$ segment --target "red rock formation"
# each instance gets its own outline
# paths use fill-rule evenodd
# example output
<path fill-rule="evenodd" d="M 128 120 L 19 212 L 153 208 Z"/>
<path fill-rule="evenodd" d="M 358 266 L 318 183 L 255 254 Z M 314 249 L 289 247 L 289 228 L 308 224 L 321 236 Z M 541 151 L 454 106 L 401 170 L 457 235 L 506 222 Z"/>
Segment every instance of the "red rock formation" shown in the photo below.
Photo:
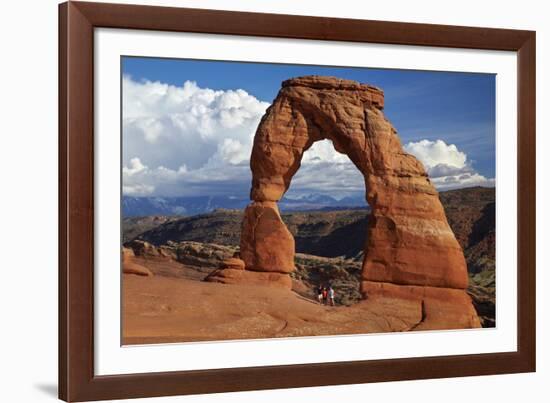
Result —
<path fill-rule="evenodd" d="M 141 276 L 153 276 L 153 273 L 146 267 L 137 263 L 136 264 L 134 251 L 132 249 L 124 248 L 122 250 L 122 263 L 123 273 L 128 274 L 133 274 Z"/>
<path fill-rule="evenodd" d="M 251 203 L 246 209 L 243 220 L 240 247 L 240 255 L 249 269 L 256 271 L 276 272 L 283 273 L 289 273 L 294 270 L 294 259 L 295 247 L 294 238 L 282 220 L 276 203 L 272 201 L 259 201 Z"/>
<path fill-rule="evenodd" d="M 294 241 L 281 219 L 276 205 L 288 188 L 292 178 L 299 168 L 303 154 L 316 141 L 330 138 L 336 150 L 347 155 L 365 177 L 366 198 L 372 210 L 363 266 L 363 295 L 380 295 L 380 286 L 384 289 L 384 295 L 393 294 L 402 297 L 399 286 L 414 286 L 414 298 L 421 299 L 422 289 L 431 290 L 435 287 L 449 289 L 449 293 L 437 292 L 439 296 L 461 294 L 460 298 L 452 298 L 461 307 L 457 309 L 469 318 L 473 309 L 464 290 L 468 284 L 466 265 L 462 250 L 448 224 L 436 190 L 431 183 L 422 164 L 413 156 L 404 152 L 396 131 L 383 114 L 384 98 L 381 89 L 351 81 L 329 77 L 307 76 L 285 81 L 277 97 L 262 119 L 255 136 L 251 158 L 252 180 L 251 197 L 253 201 L 246 210 L 241 237 L 241 256 L 246 266 L 246 271 L 288 273 L 294 269 Z M 425 300 L 430 312 L 434 297 Z M 473 320 L 471 326 L 480 325 Z"/>

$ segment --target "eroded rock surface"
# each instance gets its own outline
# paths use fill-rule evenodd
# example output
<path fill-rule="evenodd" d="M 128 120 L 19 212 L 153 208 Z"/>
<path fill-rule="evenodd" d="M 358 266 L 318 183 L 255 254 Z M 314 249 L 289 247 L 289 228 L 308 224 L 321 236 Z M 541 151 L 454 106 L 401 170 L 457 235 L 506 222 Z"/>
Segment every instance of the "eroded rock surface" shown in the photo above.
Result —
<path fill-rule="evenodd" d="M 135 255 L 133 250 L 128 248 L 123 248 L 122 253 L 122 265 L 123 273 L 128 274 L 133 274 L 141 276 L 145 276 L 148 277 L 153 276 L 153 273 L 146 267 L 136 262 Z"/>
<path fill-rule="evenodd" d="M 476 328 L 480 327 L 479 319 L 470 297 L 464 290 L 448 288 L 423 286 L 398 285 L 390 283 L 363 281 L 360 288 L 368 297 L 368 302 L 392 299 L 403 301 L 408 301 L 416 303 L 422 314 L 421 320 L 411 330 L 430 330 L 453 329 Z"/>
<path fill-rule="evenodd" d="M 294 238 L 282 220 L 276 203 L 272 201 L 259 201 L 251 203 L 246 209 L 243 220 L 240 247 L 240 254 L 247 268 L 251 270 L 258 271 L 289 273 L 294 270 L 294 259 L 295 247 Z"/>

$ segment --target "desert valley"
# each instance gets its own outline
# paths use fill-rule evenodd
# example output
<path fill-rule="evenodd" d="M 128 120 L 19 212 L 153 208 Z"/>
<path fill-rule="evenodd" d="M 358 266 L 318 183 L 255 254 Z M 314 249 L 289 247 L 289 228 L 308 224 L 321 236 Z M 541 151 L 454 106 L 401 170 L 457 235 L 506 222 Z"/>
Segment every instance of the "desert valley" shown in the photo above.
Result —
<path fill-rule="evenodd" d="M 134 199 L 122 202 L 126 210 L 123 222 L 123 344 L 131 344 L 344 334 L 462 328 L 464 320 L 471 320 L 453 309 L 462 303 L 463 296 L 429 305 L 410 299 L 392 297 L 362 298 L 360 288 L 364 247 L 371 210 L 367 207 L 352 207 L 347 200 L 342 207 L 335 201 L 312 198 L 305 203 L 289 203 L 281 212 L 282 219 L 295 239 L 294 271 L 290 273 L 291 288 L 277 282 L 276 273 L 261 273 L 267 280 L 254 278 L 243 282 L 242 276 L 247 274 L 238 256 L 243 218 L 243 208 L 218 208 L 212 211 L 212 204 L 194 205 L 192 212 L 207 211 L 191 215 L 141 215 L 144 205 L 149 206 L 147 211 L 166 211 L 152 208 L 160 200 Z M 474 187 L 441 192 L 439 196 L 449 224 L 464 252 L 467 264 L 469 281 L 466 298 L 471 298 L 482 327 L 495 327 L 495 188 Z M 316 288 L 329 283 L 335 291 L 335 307 L 317 303 Z M 167 199 L 162 201 L 165 210 L 170 203 L 178 205 L 177 201 Z M 178 211 L 186 211 L 183 203 Z"/>

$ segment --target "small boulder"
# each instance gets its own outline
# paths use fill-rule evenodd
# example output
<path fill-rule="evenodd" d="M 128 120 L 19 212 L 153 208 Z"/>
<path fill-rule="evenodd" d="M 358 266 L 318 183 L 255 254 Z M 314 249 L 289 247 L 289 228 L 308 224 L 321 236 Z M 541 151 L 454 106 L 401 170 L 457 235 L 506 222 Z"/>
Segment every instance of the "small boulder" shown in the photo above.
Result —
<path fill-rule="evenodd" d="M 153 273 L 147 268 L 134 262 L 127 262 L 123 264 L 123 273 L 128 274 L 133 274 L 142 276 L 146 276 L 148 277 L 153 276 Z"/>
<path fill-rule="evenodd" d="M 233 257 L 225 260 L 221 263 L 220 268 L 221 269 L 245 270 L 245 262 L 242 260 L 238 258 Z"/>
<path fill-rule="evenodd" d="M 131 249 L 123 247 L 122 250 L 122 267 L 123 273 L 128 274 L 133 274 L 143 276 L 153 276 L 153 273 L 146 267 L 137 263 L 136 264 L 134 251 Z"/>

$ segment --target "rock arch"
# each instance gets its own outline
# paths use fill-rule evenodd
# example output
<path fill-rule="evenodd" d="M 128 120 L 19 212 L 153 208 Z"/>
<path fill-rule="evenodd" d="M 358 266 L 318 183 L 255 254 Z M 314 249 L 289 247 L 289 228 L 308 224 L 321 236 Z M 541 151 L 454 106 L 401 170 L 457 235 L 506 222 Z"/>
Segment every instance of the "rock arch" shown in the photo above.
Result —
<path fill-rule="evenodd" d="M 336 150 L 347 155 L 365 178 L 366 199 L 372 209 L 372 217 L 369 221 L 362 273 L 361 291 L 364 297 L 386 296 L 422 300 L 423 310 L 425 300 L 456 301 L 451 305 L 458 308 L 462 319 L 461 328 L 480 325 L 470 300 L 464 291 L 468 284 L 466 265 L 462 250 L 449 226 L 437 192 L 431 183 L 423 166 L 415 157 L 403 151 L 397 132 L 383 114 L 384 95 L 381 89 L 353 81 L 321 76 L 305 76 L 285 81 L 275 100 L 261 120 L 255 136 L 251 158 L 252 182 L 250 197 L 252 201 L 246 209 L 242 227 L 240 255 L 247 269 L 240 271 L 229 268 L 219 271 L 213 280 L 229 282 L 267 283 L 291 288 L 290 274 L 294 268 L 294 239 L 281 219 L 277 204 L 289 187 L 293 176 L 299 168 L 303 153 L 317 141 L 330 138 Z"/>

